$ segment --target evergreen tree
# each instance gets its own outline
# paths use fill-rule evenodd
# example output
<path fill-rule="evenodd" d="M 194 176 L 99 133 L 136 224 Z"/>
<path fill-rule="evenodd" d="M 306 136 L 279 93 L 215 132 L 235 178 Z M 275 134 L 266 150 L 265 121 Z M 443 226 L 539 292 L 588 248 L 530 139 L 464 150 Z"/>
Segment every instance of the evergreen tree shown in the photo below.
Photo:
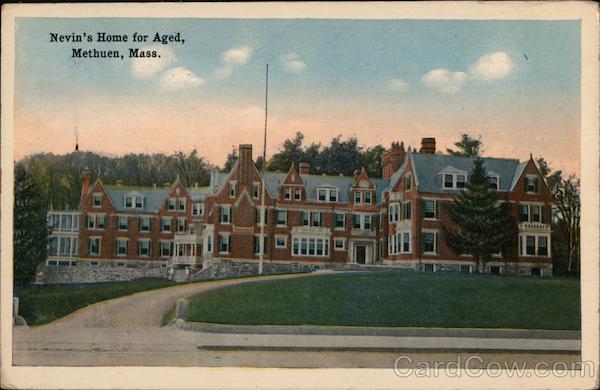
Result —
<path fill-rule="evenodd" d="M 446 150 L 448 154 L 455 156 L 466 157 L 478 157 L 483 151 L 481 150 L 482 144 L 480 135 L 478 138 L 473 138 L 468 134 L 462 133 L 459 141 L 454 144 L 457 148 L 456 150 L 451 149 L 447 148 Z"/>
<path fill-rule="evenodd" d="M 13 258 L 13 271 L 15 284 L 26 283 L 34 279 L 37 266 L 46 260 L 48 231 L 46 218 L 47 208 L 47 201 L 39 183 L 23 164 L 16 164 L 14 180 L 15 180 L 13 227 L 13 241 L 14 245 Z"/>
<path fill-rule="evenodd" d="M 477 270 L 485 265 L 493 253 L 501 251 L 505 257 L 513 256 L 511 249 L 515 247 L 518 233 L 517 224 L 512 216 L 509 203 L 500 203 L 498 193 L 490 189 L 489 180 L 481 158 L 476 158 L 473 163 L 473 168 L 465 191 L 454 201 L 447 205 L 446 210 L 452 223 L 442 226 L 448 245 L 457 254 L 470 254 L 477 260 Z"/>

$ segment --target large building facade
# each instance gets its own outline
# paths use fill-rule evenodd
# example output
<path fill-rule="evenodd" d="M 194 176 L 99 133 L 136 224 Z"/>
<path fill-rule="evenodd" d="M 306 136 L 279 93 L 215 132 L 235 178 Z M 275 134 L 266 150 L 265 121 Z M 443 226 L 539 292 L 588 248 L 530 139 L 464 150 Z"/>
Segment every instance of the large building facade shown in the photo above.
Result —
<path fill-rule="evenodd" d="M 455 254 L 447 245 L 442 234 L 442 224 L 449 222 L 443 204 L 453 201 L 465 188 L 472 166 L 473 159 L 435 153 L 435 138 L 425 138 L 419 151 L 405 151 L 403 144 L 394 143 L 383 157 L 383 178 L 370 178 L 364 170 L 357 171 L 353 177 L 313 175 L 307 162 L 291 166 L 287 173 L 259 172 L 253 160 L 251 145 L 240 145 L 238 161 L 229 173 L 213 172 L 209 187 L 186 188 L 178 178 L 168 187 L 140 188 L 104 185 L 99 178 L 93 184 L 91 173 L 84 173 L 80 210 L 76 212 L 50 212 L 49 217 L 52 227 L 47 266 L 70 266 L 77 265 L 123 267 L 165 267 L 171 269 L 200 270 L 222 260 L 259 261 L 263 236 L 263 259 L 267 262 L 312 264 L 316 266 L 339 264 L 383 265 L 433 272 L 442 271 L 475 272 L 476 262 L 471 256 Z M 519 229 L 518 245 L 507 253 L 497 253 L 480 272 L 548 276 L 552 274 L 551 247 L 551 195 L 533 160 L 521 163 L 514 159 L 484 158 L 484 164 L 490 177 L 490 188 L 498 192 L 502 201 L 510 203 Z"/>

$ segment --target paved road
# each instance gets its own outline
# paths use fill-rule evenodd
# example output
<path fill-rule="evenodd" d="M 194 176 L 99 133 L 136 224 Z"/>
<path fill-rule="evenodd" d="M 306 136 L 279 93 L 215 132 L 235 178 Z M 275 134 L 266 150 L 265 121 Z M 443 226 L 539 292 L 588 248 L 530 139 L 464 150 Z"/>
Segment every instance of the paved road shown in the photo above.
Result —
<path fill-rule="evenodd" d="M 314 274 L 291 274 L 287 275 L 276 275 L 195 283 L 148 291 L 96 304 L 78 311 L 51 323 L 38 328 L 47 328 L 60 327 L 61 329 L 68 328 L 92 327 L 111 328 L 154 327 L 160 326 L 164 313 L 176 303 L 177 299 L 191 296 L 208 290 L 257 281 L 296 278 L 310 276 Z"/>

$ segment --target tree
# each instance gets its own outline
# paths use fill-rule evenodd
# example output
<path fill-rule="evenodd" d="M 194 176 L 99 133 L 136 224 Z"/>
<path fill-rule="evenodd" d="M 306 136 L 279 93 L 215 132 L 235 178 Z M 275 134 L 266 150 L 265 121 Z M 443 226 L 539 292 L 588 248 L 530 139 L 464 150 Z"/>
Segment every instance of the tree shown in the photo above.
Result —
<path fill-rule="evenodd" d="M 477 157 L 483 152 L 482 148 L 481 135 L 477 138 L 472 137 L 466 133 L 462 133 L 459 141 L 454 144 L 457 149 L 455 150 L 448 148 L 446 149 L 447 153 L 454 156 L 467 157 Z"/>
<path fill-rule="evenodd" d="M 299 162 L 304 161 L 305 154 L 302 145 L 304 138 L 303 134 L 298 131 L 293 139 L 288 139 L 284 141 L 282 150 L 272 156 L 268 161 L 265 167 L 266 170 L 271 171 L 276 171 L 287 172 L 293 162 L 298 166 Z"/>
<path fill-rule="evenodd" d="M 506 256 L 511 248 L 515 247 L 518 234 L 518 228 L 510 209 L 510 203 L 506 202 L 501 203 L 497 192 L 490 190 L 489 181 L 482 159 L 478 158 L 473 161 L 472 172 L 464 192 L 460 194 L 456 200 L 448 204 L 446 210 L 453 224 L 446 224 L 442 226 L 448 245 L 458 255 L 467 254 L 472 255 L 477 261 L 477 270 L 484 268 L 492 253 L 502 251 Z"/>
<path fill-rule="evenodd" d="M 385 151 L 385 147 L 382 145 L 376 145 L 376 146 L 368 148 L 361 153 L 360 166 L 365 168 L 369 176 L 373 178 L 382 178 L 383 168 L 382 156 Z"/>
<path fill-rule="evenodd" d="M 579 251 L 580 235 L 580 180 L 574 174 L 564 178 L 561 171 L 553 171 L 547 161 L 542 157 L 538 157 L 536 160 L 538 167 L 548 186 L 553 198 L 553 205 L 554 217 L 552 220 L 552 253 L 554 270 L 557 275 L 565 271 L 567 274 L 578 273 L 579 269 L 580 249 Z"/>
<path fill-rule="evenodd" d="M 360 149 L 358 145 L 358 141 L 356 137 L 350 137 L 344 141 L 341 140 L 341 135 L 336 136 L 338 137 L 333 138 L 329 146 L 325 147 L 321 154 L 321 173 L 328 174 L 342 174 L 346 176 L 352 176 L 356 170 L 360 168 L 359 165 L 361 158 Z"/>
<path fill-rule="evenodd" d="M 34 279 L 38 265 L 44 262 L 46 258 L 48 230 L 46 218 L 47 208 L 47 200 L 39 183 L 24 164 L 16 164 L 14 177 L 15 183 L 14 193 L 13 238 L 14 249 L 13 254 L 13 271 L 15 284 L 26 283 L 30 282 Z"/>
<path fill-rule="evenodd" d="M 178 152 L 174 155 L 178 175 L 185 187 L 190 187 L 198 183 L 207 184 L 209 179 L 208 174 L 208 164 L 205 162 L 203 157 L 198 156 L 197 152 L 195 149 L 188 155 L 182 152 Z"/>
<path fill-rule="evenodd" d="M 237 161 L 239 157 L 238 156 L 237 150 L 233 147 L 231 152 L 227 155 L 226 161 L 223 167 L 222 171 L 227 173 L 230 172 Z"/>

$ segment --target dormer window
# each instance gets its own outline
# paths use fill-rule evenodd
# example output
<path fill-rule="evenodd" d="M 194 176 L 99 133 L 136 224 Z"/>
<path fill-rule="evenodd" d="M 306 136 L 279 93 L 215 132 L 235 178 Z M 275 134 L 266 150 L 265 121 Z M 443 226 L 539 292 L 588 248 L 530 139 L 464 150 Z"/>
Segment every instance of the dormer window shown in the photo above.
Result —
<path fill-rule="evenodd" d="M 358 204 L 362 204 L 362 192 L 359 191 L 355 191 L 354 194 L 354 203 Z"/>
<path fill-rule="evenodd" d="M 298 201 L 302 200 L 301 199 L 301 190 L 300 188 L 296 188 L 294 192 L 294 199 Z"/>
<path fill-rule="evenodd" d="M 528 175 L 525 180 L 525 191 L 528 193 L 538 193 L 538 177 L 534 175 Z"/>
<path fill-rule="evenodd" d="M 317 188 L 318 201 L 323 202 L 337 202 L 338 196 L 338 190 L 334 188 L 319 188 L 318 190 Z"/>
<path fill-rule="evenodd" d="M 454 186 L 454 182 L 453 175 L 451 174 L 444 174 L 444 188 L 453 188 Z"/>
<path fill-rule="evenodd" d="M 364 193 L 364 203 L 367 204 L 371 204 L 372 202 L 372 192 L 370 191 L 368 191 Z"/>
<path fill-rule="evenodd" d="M 289 187 L 285 187 L 283 191 L 284 193 L 284 199 L 286 200 L 290 200 L 291 198 L 291 188 Z"/>
<path fill-rule="evenodd" d="M 456 175 L 456 188 L 462 189 L 460 188 L 465 188 L 466 184 L 466 175 Z"/>
<path fill-rule="evenodd" d="M 442 176 L 442 185 L 444 189 L 462 189 L 466 188 L 467 180 L 467 172 L 451 167 L 447 167 L 440 173 Z"/>
<path fill-rule="evenodd" d="M 499 186 L 499 178 L 496 176 L 493 176 L 489 177 L 489 188 L 493 190 L 498 190 Z"/>
<path fill-rule="evenodd" d="M 144 204 L 144 196 L 136 192 L 133 193 L 127 194 L 124 199 L 124 202 L 125 208 L 139 208 L 139 209 L 143 208 Z"/>

